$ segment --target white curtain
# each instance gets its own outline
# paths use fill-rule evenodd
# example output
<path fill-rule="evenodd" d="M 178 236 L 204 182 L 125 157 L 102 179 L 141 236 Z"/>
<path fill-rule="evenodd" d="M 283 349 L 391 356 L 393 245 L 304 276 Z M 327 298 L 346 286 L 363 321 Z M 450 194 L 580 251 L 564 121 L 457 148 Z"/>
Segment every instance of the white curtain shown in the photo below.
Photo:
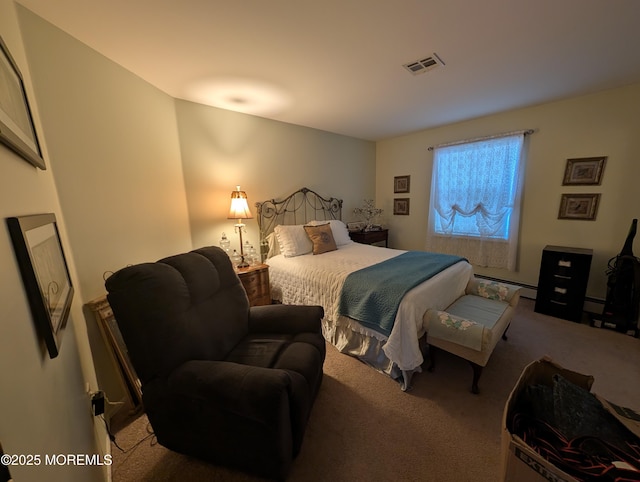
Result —
<path fill-rule="evenodd" d="M 515 270 L 517 250 L 521 195 L 524 167 L 523 155 L 524 133 L 435 148 L 434 155 L 427 241 L 427 250 L 455 254 L 466 257 L 471 263 L 480 266 Z"/>

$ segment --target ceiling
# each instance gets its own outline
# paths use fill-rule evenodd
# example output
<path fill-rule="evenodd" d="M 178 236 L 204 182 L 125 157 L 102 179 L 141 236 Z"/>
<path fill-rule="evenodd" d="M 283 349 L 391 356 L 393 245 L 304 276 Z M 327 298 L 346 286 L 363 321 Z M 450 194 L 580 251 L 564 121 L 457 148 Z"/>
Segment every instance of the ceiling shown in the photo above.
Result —
<path fill-rule="evenodd" d="M 173 97 L 216 106 L 368 140 L 378 140 L 480 116 L 640 82 L 640 0 L 240 0 L 16 0 L 35 13 Z M 444 62 L 424 73 L 412 75 L 402 65 L 435 54 Z"/>

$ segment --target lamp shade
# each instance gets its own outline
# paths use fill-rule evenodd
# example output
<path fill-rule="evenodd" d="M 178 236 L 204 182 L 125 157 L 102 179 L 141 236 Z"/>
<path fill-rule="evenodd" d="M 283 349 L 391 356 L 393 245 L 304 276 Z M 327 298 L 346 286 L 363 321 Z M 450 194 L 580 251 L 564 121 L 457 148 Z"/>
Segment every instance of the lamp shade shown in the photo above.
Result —
<path fill-rule="evenodd" d="M 247 196 L 245 192 L 240 190 L 240 186 L 237 186 L 237 190 L 231 192 L 231 203 L 229 212 L 228 219 L 251 219 L 252 215 L 249 209 L 247 200 Z"/>

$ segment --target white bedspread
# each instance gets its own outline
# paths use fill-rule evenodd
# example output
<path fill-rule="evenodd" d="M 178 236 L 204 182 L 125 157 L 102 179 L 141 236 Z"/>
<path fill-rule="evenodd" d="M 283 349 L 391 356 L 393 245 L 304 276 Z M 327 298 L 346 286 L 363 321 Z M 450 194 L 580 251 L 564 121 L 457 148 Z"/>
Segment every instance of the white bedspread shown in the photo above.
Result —
<path fill-rule="evenodd" d="M 272 297 L 287 304 L 309 304 L 322 306 L 325 311 L 324 330 L 326 338 L 332 343 L 336 337 L 335 330 L 342 327 L 379 341 L 387 358 L 403 371 L 415 370 L 422 364 L 423 359 L 418 340 L 426 332 L 423 318 L 428 309 L 443 310 L 464 293 L 465 288 L 472 274 L 472 266 L 465 262 L 456 263 L 408 292 L 400 304 L 391 334 L 388 338 L 382 334 L 367 328 L 355 321 L 338 315 L 340 294 L 345 278 L 352 272 L 397 256 L 405 251 L 354 243 L 338 246 L 338 250 L 318 255 L 309 254 L 290 258 L 278 255 L 267 260 L 270 270 Z"/>

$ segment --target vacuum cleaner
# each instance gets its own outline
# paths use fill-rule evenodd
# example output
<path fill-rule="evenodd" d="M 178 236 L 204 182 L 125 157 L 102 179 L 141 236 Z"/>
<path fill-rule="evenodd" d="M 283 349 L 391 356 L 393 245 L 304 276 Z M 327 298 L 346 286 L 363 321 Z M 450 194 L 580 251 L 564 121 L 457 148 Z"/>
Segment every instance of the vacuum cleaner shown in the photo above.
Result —
<path fill-rule="evenodd" d="M 607 293 L 603 311 L 599 326 L 625 333 L 638 337 L 640 332 L 639 314 L 640 310 L 640 259 L 633 255 L 633 243 L 637 230 L 637 219 L 633 219 L 630 229 L 621 252 L 609 260 L 606 272 L 607 278 Z"/>

